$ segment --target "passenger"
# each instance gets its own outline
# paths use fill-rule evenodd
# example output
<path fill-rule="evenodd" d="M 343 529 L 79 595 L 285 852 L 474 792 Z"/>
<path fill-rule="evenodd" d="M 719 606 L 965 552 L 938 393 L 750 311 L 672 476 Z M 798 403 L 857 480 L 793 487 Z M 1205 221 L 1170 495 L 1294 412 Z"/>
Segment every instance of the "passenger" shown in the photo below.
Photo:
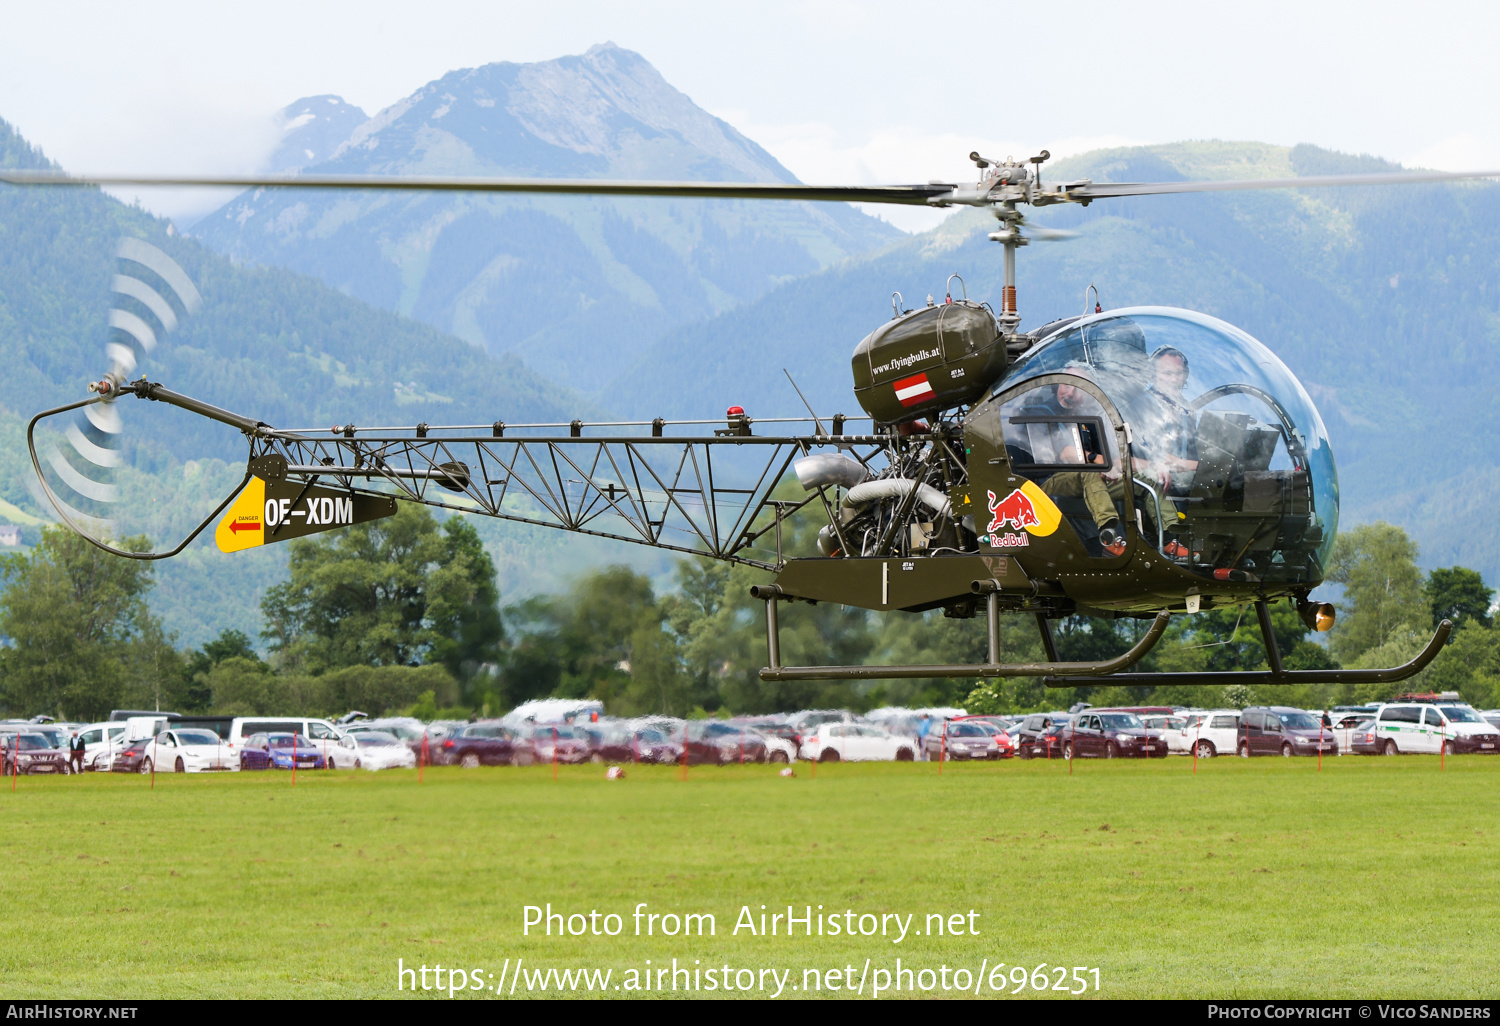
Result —
<path fill-rule="evenodd" d="M 1162 346 L 1152 353 L 1153 384 L 1130 409 L 1129 416 L 1136 433 L 1133 449 L 1155 468 L 1169 494 L 1183 495 L 1187 493 L 1198 465 L 1196 442 L 1197 419 L 1184 400 L 1183 390 L 1190 373 L 1187 356 L 1171 346 Z"/>

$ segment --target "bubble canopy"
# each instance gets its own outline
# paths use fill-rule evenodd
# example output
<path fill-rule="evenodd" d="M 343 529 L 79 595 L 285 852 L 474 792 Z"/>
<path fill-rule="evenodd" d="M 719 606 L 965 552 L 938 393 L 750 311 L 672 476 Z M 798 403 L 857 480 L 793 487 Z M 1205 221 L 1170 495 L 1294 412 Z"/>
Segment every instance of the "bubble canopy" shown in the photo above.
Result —
<path fill-rule="evenodd" d="M 1337 527 L 1338 491 L 1336 470 L 1325 427 L 1304 387 L 1269 349 L 1242 330 L 1210 316 L 1176 308 L 1136 307 L 1096 314 L 1064 325 L 1015 362 L 993 391 L 1005 410 L 1064 409 L 1057 397 L 1059 374 L 1083 378 L 1104 394 L 1130 432 L 1129 470 L 1137 506 L 1145 511 L 1149 539 L 1185 568 L 1215 579 L 1317 584 L 1323 577 Z M 1039 466 L 1034 478 L 1060 477 L 1057 465 Z M 1007 447 L 1025 461 L 1025 441 L 1014 444 L 1007 426 Z M 1063 386 L 1065 399 L 1075 403 L 1076 391 Z M 1008 421 L 1035 423 L 1037 417 L 1011 417 Z"/>

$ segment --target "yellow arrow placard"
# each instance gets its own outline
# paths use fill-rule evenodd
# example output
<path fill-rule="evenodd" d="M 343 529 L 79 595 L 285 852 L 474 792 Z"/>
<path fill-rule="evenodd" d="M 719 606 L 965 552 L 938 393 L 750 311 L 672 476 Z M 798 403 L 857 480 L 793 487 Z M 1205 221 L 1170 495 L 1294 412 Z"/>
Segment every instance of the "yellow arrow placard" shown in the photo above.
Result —
<path fill-rule="evenodd" d="M 215 538 L 220 551 L 233 552 L 263 545 L 265 541 L 264 511 L 266 483 L 259 477 L 253 476 L 217 526 Z"/>

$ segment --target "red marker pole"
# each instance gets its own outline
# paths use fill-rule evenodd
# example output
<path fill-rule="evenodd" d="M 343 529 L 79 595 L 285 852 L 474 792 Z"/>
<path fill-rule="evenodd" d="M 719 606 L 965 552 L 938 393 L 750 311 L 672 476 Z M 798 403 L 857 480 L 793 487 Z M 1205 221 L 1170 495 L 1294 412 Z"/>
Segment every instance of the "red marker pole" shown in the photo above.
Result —
<path fill-rule="evenodd" d="M 1440 770 L 1445 770 L 1445 764 L 1447 744 L 1446 727 L 1440 727 Z"/>
<path fill-rule="evenodd" d="M 429 760 L 429 749 L 428 736 L 425 729 L 420 746 L 418 762 L 419 778 L 419 784 L 423 783 L 423 778 L 425 766 Z"/>
<path fill-rule="evenodd" d="M 13 735 L 16 744 L 15 749 L 11 754 L 12 784 L 12 789 L 14 794 L 16 786 L 18 759 L 18 735 Z"/>

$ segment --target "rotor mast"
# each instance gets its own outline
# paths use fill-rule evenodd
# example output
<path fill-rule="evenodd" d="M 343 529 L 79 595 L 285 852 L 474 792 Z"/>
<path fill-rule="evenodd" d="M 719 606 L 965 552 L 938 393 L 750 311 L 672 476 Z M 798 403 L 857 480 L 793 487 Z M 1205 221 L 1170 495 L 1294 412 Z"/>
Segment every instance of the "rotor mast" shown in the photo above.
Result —
<path fill-rule="evenodd" d="M 970 158 L 980 170 L 981 176 L 978 191 L 1001 225 L 987 236 L 1004 247 L 1004 277 L 1001 300 L 1001 310 L 997 318 L 1005 335 L 1015 335 L 1021 320 L 1017 306 L 1016 273 L 1016 249 L 1029 243 L 1029 239 L 1020 231 L 1026 220 L 1017 207 L 1018 203 L 1035 203 L 1040 185 L 1040 165 L 1051 157 L 1047 149 L 1025 162 L 1018 162 L 1009 157 L 1003 162 L 981 156 L 977 151 L 971 152 Z M 1026 168 L 1027 162 L 1035 166 L 1034 172 Z"/>

